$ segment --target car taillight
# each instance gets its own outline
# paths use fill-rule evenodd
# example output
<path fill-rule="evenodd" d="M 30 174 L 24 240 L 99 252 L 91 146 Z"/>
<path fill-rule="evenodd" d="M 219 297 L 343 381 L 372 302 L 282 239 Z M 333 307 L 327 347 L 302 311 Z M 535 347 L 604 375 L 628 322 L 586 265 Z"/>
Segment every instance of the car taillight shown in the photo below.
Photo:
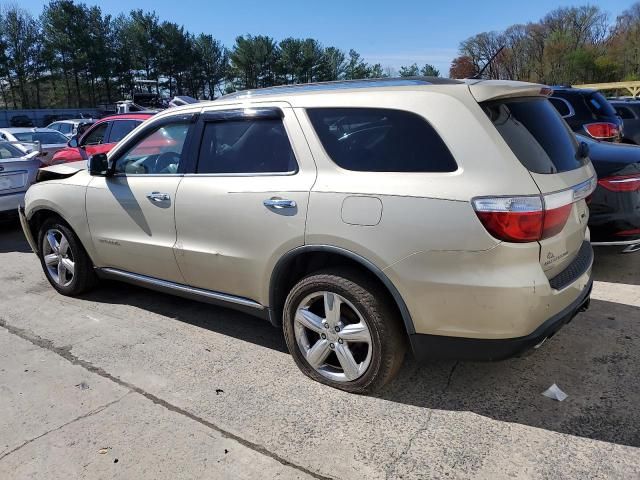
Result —
<path fill-rule="evenodd" d="M 600 122 L 596 123 L 585 124 L 584 127 L 585 131 L 592 137 L 599 140 L 604 139 L 608 139 L 618 137 L 620 133 L 618 125 L 608 122 Z"/>
<path fill-rule="evenodd" d="M 500 197 L 482 197 L 473 199 L 472 204 L 478 217 L 489 233 L 497 239 L 509 242 L 521 243 L 537 241 L 555 236 L 562 231 L 569 217 L 574 203 L 585 198 L 591 194 L 596 184 L 595 177 L 569 189 L 544 195 Z"/>
<path fill-rule="evenodd" d="M 608 190 L 616 192 L 627 192 L 640 191 L 640 174 L 633 175 L 615 176 L 602 178 L 598 180 L 598 184 Z"/>

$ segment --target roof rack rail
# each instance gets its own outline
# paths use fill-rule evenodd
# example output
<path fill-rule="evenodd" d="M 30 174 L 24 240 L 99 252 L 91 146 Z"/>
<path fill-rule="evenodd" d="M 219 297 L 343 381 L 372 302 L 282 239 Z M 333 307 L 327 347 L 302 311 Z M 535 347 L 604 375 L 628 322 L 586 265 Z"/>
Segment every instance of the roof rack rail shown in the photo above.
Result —
<path fill-rule="evenodd" d="M 434 77 L 414 76 L 416 77 L 398 77 L 367 79 L 353 80 L 343 80 L 302 84 L 283 85 L 254 89 L 244 90 L 224 95 L 220 99 L 244 98 L 248 97 L 266 95 L 273 95 L 291 93 L 300 93 L 312 91 L 326 91 L 346 89 L 372 88 L 377 87 L 396 87 L 422 85 L 454 84 L 463 83 L 457 80 Z"/>

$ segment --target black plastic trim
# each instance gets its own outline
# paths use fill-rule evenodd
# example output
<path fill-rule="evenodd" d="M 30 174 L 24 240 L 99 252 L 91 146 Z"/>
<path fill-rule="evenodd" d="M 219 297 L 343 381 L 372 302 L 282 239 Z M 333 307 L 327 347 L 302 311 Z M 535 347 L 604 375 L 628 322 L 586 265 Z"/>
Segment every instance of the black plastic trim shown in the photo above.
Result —
<path fill-rule="evenodd" d="M 561 328 L 572 320 L 578 313 L 587 309 L 589 305 L 592 286 L 591 278 L 588 284 L 578 298 L 562 311 L 548 319 L 530 334 L 526 336 L 506 339 L 484 339 L 418 334 L 410 335 L 410 341 L 414 357 L 420 361 L 432 359 L 461 360 L 468 361 L 489 361 L 500 360 L 520 355 L 553 335 Z"/>
<path fill-rule="evenodd" d="M 254 107 L 256 108 L 236 109 L 209 111 L 203 113 L 202 116 L 204 122 L 218 122 L 243 120 L 268 119 L 281 119 L 285 116 L 281 108 L 275 107 Z"/>
<path fill-rule="evenodd" d="M 281 325 L 281 320 L 277 318 L 273 309 L 276 304 L 278 283 L 284 269 L 298 256 L 305 253 L 314 252 L 327 252 L 342 255 L 360 264 L 371 272 L 381 281 L 391 294 L 401 314 L 407 332 L 410 336 L 415 333 L 414 325 L 409 311 L 400 293 L 383 271 L 370 261 L 363 257 L 351 251 L 339 247 L 328 245 L 305 245 L 293 249 L 283 255 L 273 269 L 270 280 L 269 291 L 269 316 L 271 323 L 277 326 Z"/>

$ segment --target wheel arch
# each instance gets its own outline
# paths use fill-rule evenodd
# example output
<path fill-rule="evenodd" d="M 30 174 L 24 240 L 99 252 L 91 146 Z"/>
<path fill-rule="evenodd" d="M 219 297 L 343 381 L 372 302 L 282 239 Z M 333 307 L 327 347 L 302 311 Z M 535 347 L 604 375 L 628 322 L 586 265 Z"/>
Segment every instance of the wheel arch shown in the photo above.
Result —
<path fill-rule="evenodd" d="M 280 326 L 283 308 L 287 294 L 295 282 L 307 274 L 325 267 L 327 259 L 341 265 L 345 263 L 357 268 L 376 280 L 386 290 L 400 315 L 407 335 L 415 334 L 415 330 L 409 310 L 399 291 L 383 271 L 369 260 L 347 249 L 329 245 L 304 245 L 289 251 L 279 259 L 272 271 L 269 286 L 269 319 L 276 326 Z"/>

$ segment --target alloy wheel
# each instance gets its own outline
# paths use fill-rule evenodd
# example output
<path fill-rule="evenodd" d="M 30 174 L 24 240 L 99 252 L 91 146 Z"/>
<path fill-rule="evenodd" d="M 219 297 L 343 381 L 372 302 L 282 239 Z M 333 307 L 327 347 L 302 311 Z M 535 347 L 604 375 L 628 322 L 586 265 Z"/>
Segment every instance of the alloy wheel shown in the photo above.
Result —
<path fill-rule="evenodd" d="M 372 349 L 372 340 L 370 330 L 362 315 L 353 304 L 339 294 L 328 291 L 319 291 L 306 296 L 299 304 L 295 311 L 294 328 L 296 342 L 308 364 L 324 377 L 339 382 L 346 382 L 356 380 L 364 374 L 371 363 Z"/>
<path fill-rule="evenodd" d="M 75 269 L 75 263 L 73 253 L 70 247 L 68 240 L 60 230 L 56 229 L 49 229 L 43 237 L 42 246 L 43 257 L 49 276 L 54 282 L 63 287 L 68 286 L 73 281 Z"/>

